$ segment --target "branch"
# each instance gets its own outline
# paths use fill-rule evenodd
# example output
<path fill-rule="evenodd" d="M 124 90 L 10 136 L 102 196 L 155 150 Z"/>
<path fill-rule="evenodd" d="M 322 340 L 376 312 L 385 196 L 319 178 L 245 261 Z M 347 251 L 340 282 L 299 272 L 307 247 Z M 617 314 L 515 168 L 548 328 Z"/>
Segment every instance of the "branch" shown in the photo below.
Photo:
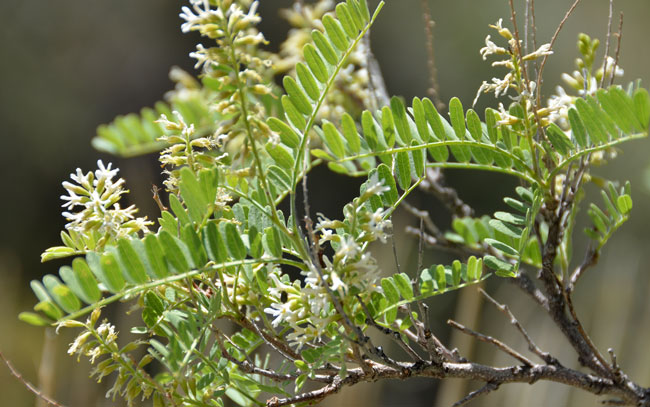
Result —
<path fill-rule="evenodd" d="M 0 357 L 6 365 L 10 371 L 12 375 L 18 379 L 28 390 L 41 399 L 50 405 L 57 407 L 63 407 L 65 406 L 42 393 L 39 389 L 30 382 L 25 379 L 4 355 L 1 351 L 0 353 Z"/>
<path fill-rule="evenodd" d="M 492 382 L 489 382 L 481 388 L 468 394 L 468 395 L 459 401 L 454 403 L 452 407 L 458 407 L 464 405 L 474 399 L 478 397 L 496 390 L 499 388 L 500 384 Z"/>
<path fill-rule="evenodd" d="M 481 341 L 492 344 L 504 352 L 523 363 L 525 366 L 532 367 L 534 363 L 507 345 L 500 341 L 490 336 L 482 334 L 466 327 L 452 320 L 448 320 L 447 323 L 452 327 L 466 334 L 474 337 Z"/>
<path fill-rule="evenodd" d="M 456 190 L 452 188 L 444 186 L 444 177 L 442 173 L 439 169 L 427 168 L 425 175 L 425 179 L 420 183 L 419 187 L 420 189 L 437 197 L 452 213 L 455 217 L 464 217 L 473 216 L 474 210 L 460 199 Z"/>
<path fill-rule="evenodd" d="M 525 339 L 528 344 L 529 350 L 541 358 L 545 363 L 553 365 L 560 365 L 557 359 L 546 352 L 544 352 L 537 346 L 518 320 L 514 316 L 507 305 L 498 302 L 484 291 L 483 289 L 479 288 L 479 290 L 487 300 L 491 302 L 495 307 L 509 318 L 511 324 L 516 327 Z"/>

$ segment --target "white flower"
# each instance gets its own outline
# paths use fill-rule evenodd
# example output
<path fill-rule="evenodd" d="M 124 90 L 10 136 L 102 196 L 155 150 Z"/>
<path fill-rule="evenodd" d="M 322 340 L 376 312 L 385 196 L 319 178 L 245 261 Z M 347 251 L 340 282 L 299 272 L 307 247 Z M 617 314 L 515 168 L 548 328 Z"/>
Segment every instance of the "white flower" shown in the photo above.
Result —
<path fill-rule="evenodd" d="M 546 44 L 541 45 L 537 50 L 529 54 L 524 56 L 523 59 L 524 61 L 533 60 L 543 56 L 545 56 L 553 54 L 550 43 L 546 43 Z"/>
<path fill-rule="evenodd" d="M 291 309 L 292 303 L 288 301 L 285 303 L 275 303 L 271 304 L 271 307 L 265 309 L 264 312 L 271 315 L 276 318 L 272 321 L 272 325 L 275 327 L 284 322 L 295 321 L 295 313 Z"/>
<path fill-rule="evenodd" d="M 341 240 L 340 245 L 338 249 L 335 254 L 335 259 L 338 259 L 344 263 L 349 260 L 353 258 L 357 255 L 360 248 L 359 246 L 352 236 L 347 236 Z"/>
<path fill-rule="evenodd" d="M 507 52 L 504 48 L 500 47 L 498 47 L 495 43 L 490 40 L 491 36 L 489 35 L 488 34 L 485 40 L 486 46 L 480 49 L 480 51 L 479 51 L 481 55 L 483 60 L 486 60 L 488 55 L 496 54 L 500 54 L 502 55 L 507 53 Z"/>

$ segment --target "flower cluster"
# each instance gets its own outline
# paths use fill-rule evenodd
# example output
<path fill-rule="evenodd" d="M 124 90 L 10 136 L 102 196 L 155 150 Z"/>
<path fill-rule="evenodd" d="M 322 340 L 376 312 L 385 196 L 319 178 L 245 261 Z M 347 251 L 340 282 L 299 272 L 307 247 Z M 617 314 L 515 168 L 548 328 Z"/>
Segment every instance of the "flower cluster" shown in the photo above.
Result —
<path fill-rule="evenodd" d="M 335 251 L 332 257 L 322 254 L 320 260 L 321 264 L 313 265 L 303 273 L 305 283 L 302 287 L 298 281 L 290 282 L 287 275 L 269 274 L 269 278 L 272 283 L 269 294 L 273 301 L 265 311 L 273 317 L 272 325 L 277 326 L 284 324 L 289 325 L 293 330 L 287 337 L 291 344 L 300 347 L 309 342 L 318 341 L 327 331 L 330 326 L 341 318 L 333 304 L 331 296 L 335 295 L 345 309 L 349 309 L 358 305 L 357 294 L 368 296 L 373 292 L 381 290 L 380 281 L 380 271 L 375 260 L 367 250 L 369 243 L 378 240 L 384 243 L 393 224 L 387 218 L 389 211 L 382 208 L 370 209 L 369 201 L 370 197 L 388 190 L 374 173 L 364 186 L 362 195 L 344 208 L 345 217 L 344 221 L 330 220 L 321 215 L 315 232 L 320 234 L 319 245 L 330 244 Z"/>
<path fill-rule="evenodd" d="M 346 60 L 345 65 L 338 73 L 332 89 L 327 95 L 318 113 L 317 120 L 326 119 L 333 122 L 339 121 L 344 112 L 353 113 L 372 107 L 368 67 L 368 55 L 369 51 L 365 43 L 360 42 Z M 273 59 L 275 70 L 280 73 L 292 73 L 297 63 L 304 61 L 302 51 L 305 44 L 313 41 L 311 34 L 313 30 L 325 31 L 320 18 L 334 10 L 335 2 L 331 0 L 320 0 L 312 4 L 305 4 L 296 1 L 291 8 L 283 10 L 282 15 L 294 28 L 290 30 L 287 38 L 280 46 L 280 51 Z"/>
<path fill-rule="evenodd" d="M 220 137 L 213 135 L 198 137 L 195 133 L 195 128 L 193 124 L 187 125 L 179 112 L 173 111 L 176 121 L 169 120 L 164 114 L 156 122 L 161 124 L 172 134 L 162 136 L 158 140 L 169 144 L 170 146 L 160 152 L 159 160 L 165 169 L 163 173 L 167 175 L 167 179 L 163 182 L 169 191 L 178 191 L 178 186 L 179 168 L 183 166 L 188 166 L 194 171 L 198 171 L 203 168 L 211 167 L 219 163 L 223 159 L 227 157 L 227 153 L 216 156 L 208 152 L 211 150 L 221 146 Z"/>
<path fill-rule="evenodd" d="M 591 39 L 587 34 L 579 34 L 577 46 L 582 58 L 576 58 L 576 69 L 570 74 L 566 73 L 562 74 L 562 79 L 569 89 L 573 89 L 576 95 L 571 95 L 561 86 L 556 86 L 556 94 L 551 96 L 548 101 L 548 108 L 550 112 L 550 120 L 556 122 L 563 128 L 568 128 L 568 109 L 574 105 L 575 100 L 579 97 L 593 96 L 603 83 L 608 85 L 615 77 L 623 76 L 624 72 L 615 59 L 609 56 L 606 57 L 600 67 L 594 71 L 595 58 L 599 43 L 599 39 Z"/>
<path fill-rule="evenodd" d="M 60 196 L 62 200 L 66 201 L 62 206 L 68 210 L 62 213 L 68 221 L 64 228 L 85 236 L 90 236 L 96 233 L 100 236 L 96 246 L 100 247 L 109 241 L 142 231 L 146 233 L 151 222 L 144 217 L 134 217 L 137 210 L 134 204 L 126 208 L 121 208 L 119 202 L 122 196 L 129 191 L 124 189 L 124 179 L 113 180 L 119 170 L 113 169 L 111 162 L 106 167 L 100 159 L 96 172 L 83 173 L 79 168 L 70 176 L 74 183 L 66 181 L 62 183 L 69 195 Z M 77 208 L 81 208 L 78 212 L 73 211 Z"/>
<path fill-rule="evenodd" d="M 521 42 L 518 43 L 508 28 L 503 27 L 501 18 L 495 24 L 489 26 L 496 30 L 500 36 L 506 39 L 508 43 L 508 48 L 501 47 L 491 41 L 491 37 L 489 34 L 485 40 L 486 46 L 480 49 L 480 53 L 484 61 L 491 55 L 502 55 L 507 58 L 492 62 L 492 66 L 502 66 L 508 69 L 509 71 L 504 78 L 492 78 L 491 82 L 484 81 L 479 88 L 473 104 L 476 104 L 481 93 L 487 93 L 494 92 L 495 97 L 506 95 L 509 89 L 514 89 L 518 94 L 511 99 L 518 101 L 522 100 L 527 103 L 533 100 L 536 89 L 536 83 L 532 80 L 527 83 L 522 76 L 522 68 L 526 62 L 535 60 L 544 57 L 553 53 L 550 44 L 543 44 L 536 50 L 525 55 L 521 55 Z"/>
<path fill-rule="evenodd" d="M 183 32 L 198 31 L 201 35 L 215 41 L 216 46 L 206 47 L 199 43 L 195 52 L 189 54 L 197 61 L 195 67 L 202 69 L 206 86 L 215 91 L 213 108 L 222 119 L 215 133 L 225 142 L 231 142 L 232 147 L 229 151 L 233 157 L 239 153 L 246 157 L 246 149 L 240 148 L 247 143 L 241 140 L 249 130 L 255 138 L 264 139 L 269 136 L 270 131 L 264 121 L 265 113 L 263 105 L 255 99 L 273 92 L 270 84 L 273 74 L 267 53 L 260 50 L 259 45 L 267 43 L 263 35 L 255 27 L 261 18 L 256 14 L 258 2 L 245 0 L 219 0 L 215 2 L 204 0 L 190 0 L 191 7 L 183 7 L 180 17 L 185 20 L 181 28 Z M 243 120 L 249 123 L 248 129 Z"/>

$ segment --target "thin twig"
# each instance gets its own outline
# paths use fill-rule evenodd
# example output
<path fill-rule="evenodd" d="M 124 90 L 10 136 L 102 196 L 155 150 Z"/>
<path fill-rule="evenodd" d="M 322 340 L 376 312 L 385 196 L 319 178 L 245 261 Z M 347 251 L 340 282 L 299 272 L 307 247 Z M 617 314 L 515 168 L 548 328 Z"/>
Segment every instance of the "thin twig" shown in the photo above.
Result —
<path fill-rule="evenodd" d="M 64 407 L 64 405 L 56 401 L 42 393 L 39 389 L 30 382 L 25 379 L 4 355 L 1 351 L 0 353 L 0 357 L 6 365 L 10 371 L 12 375 L 20 381 L 28 390 L 41 399 L 50 405 L 57 407 Z"/>
<path fill-rule="evenodd" d="M 437 109 L 441 110 L 445 108 L 445 104 L 441 100 L 439 96 L 439 87 L 437 79 L 437 71 L 435 63 L 435 59 L 433 37 L 433 27 L 436 25 L 432 18 L 430 9 L 428 4 L 428 0 L 421 0 L 421 6 L 423 14 L 426 36 L 427 56 L 428 54 L 427 62 L 429 73 L 430 86 L 428 92 L 432 99 Z"/>
<path fill-rule="evenodd" d="M 586 253 L 585 258 L 581 264 L 575 269 L 570 278 L 569 283 L 566 289 L 569 294 L 573 292 L 576 284 L 579 279 L 587 269 L 598 263 L 599 252 L 590 246 Z"/>
<path fill-rule="evenodd" d="M 576 312 L 574 308 L 571 295 L 568 293 L 564 292 L 567 305 L 567 307 L 574 321 L 574 325 L 579 331 L 590 350 L 593 355 L 601 366 L 603 367 L 604 371 L 613 377 L 615 375 L 611 367 L 605 360 L 603 356 L 597 348 L 585 330 L 577 316 Z"/>
<path fill-rule="evenodd" d="M 601 79 L 600 88 L 603 88 L 605 83 L 605 78 L 607 75 L 607 68 L 609 53 L 609 48 L 612 31 L 611 33 L 611 29 L 613 16 L 613 0 L 609 0 L 609 9 L 607 31 L 605 47 L 605 52 L 603 66 L 603 71 Z"/>
<path fill-rule="evenodd" d="M 479 290 L 483 296 L 495 306 L 500 312 L 504 313 L 509 320 L 511 324 L 515 326 L 525 339 L 528 344 L 529 350 L 541 358 L 546 363 L 550 365 L 559 365 L 559 361 L 548 353 L 541 350 L 534 342 L 525 329 L 510 310 L 507 305 L 499 303 L 492 297 L 486 293 L 483 289 L 479 288 Z"/>
<path fill-rule="evenodd" d="M 454 328 L 468 335 L 473 336 L 479 340 L 484 342 L 489 343 L 518 360 L 528 367 L 534 366 L 534 363 L 524 356 L 499 340 L 487 335 L 482 334 L 464 326 L 452 320 L 448 320 L 447 323 Z"/>
<path fill-rule="evenodd" d="M 616 34 L 617 38 L 617 45 L 615 55 L 614 65 L 612 69 L 610 77 L 609 86 L 613 84 L 614 79 L 617 66 L 618 66 L 622 35 L 623 23 L 623 12 L 620 13 L 619 22 L 618 33 Z"/>
<path fill-rule="evenodd" d="M 479 389 L 468 394 L 467 396 L 455 403 L 454 403 L 452 407 L 459 407 L 469 402 L 478 397 L 489 393 L 498 389 L 501 384 L 493 382 L 489 382 Z"/>
<path fill-rule="evenodd" d="M 420 183 L 419 188 L 424 191 L 432 194 L 438 198 L 452 213 L 455 217 L 464 217 L 473 216 L 474 210 L 468 205 L 460 199 L 456 190 L 452 188 L 444 186 L 444 177 L 439 168 L 427 168 L 425 175 L 425 179 Z"/>
<path fill-rule="evenodd" d="M 555 42 L 559 34 L 565 23 L 578 5 L 581 0 L 575 0 L 574 2 L 565 15 L 558 26 L 550 42 L 550 48 L 552 49 Z M 543 57 L 537 76 L 536 90 L 537 94 L 537 101 L 536 105 L 541 107 L 541 85 L 544 67 L 548 58 L 548 54 Z"/>
<path fill-rule="evenodd" d="M 444 239 L 444 235 L 437 226 L 433 222 L 428 211 L 421 210 L 413 206 L 406 201 L 402 201 L 402 207 L 410 213 L 424 222 L 424 225 L 428 231 L 438 239 Z"/>
<path fill-rule="evenodd" d="M 394 340 L 400 347 L 416 361 L 422 361 L 422 358 L 407 344 L 402 340 L 400 332 L 382 326 L 377 323 L 372 316 L 366 305 L 362 300 L 360 296 L 357 293 L 356 297 L 364 312 L 366 316 L 366 323 L 372 326 L 380 332 Z"/>

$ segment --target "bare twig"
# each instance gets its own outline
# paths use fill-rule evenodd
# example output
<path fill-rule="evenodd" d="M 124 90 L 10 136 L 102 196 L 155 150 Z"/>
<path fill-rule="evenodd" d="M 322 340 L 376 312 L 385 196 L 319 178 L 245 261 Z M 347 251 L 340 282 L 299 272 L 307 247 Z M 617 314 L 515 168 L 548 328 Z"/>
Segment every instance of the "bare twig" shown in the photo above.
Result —
<path fill-rule="evenodd" d="M 402 340 L 400 332 L 382 326 L 377 323 L 372 316 L 365 303 L 364 303 L 358 294 L 356 297 L 364 312 L 366 316 L 366 323 L 372 326 L 380 332 L 385 335 L 389 337 L 397 343 L 406 353 L 410 355 L 413 360 L 423 362 L 422 358 L 406 343 Z"/>
<path fill-rule="evenodd" d="M 433 27 L 436 25 L 432 18 L 430 9 L 428 4 L 428 0 L 421 0 L 421 6 L 423 14 L 426 36 L 427 56 L 428 54 L 427 62 L 429 73 L 430 86 L 428 92 L 432 99 L 437 109 L 441 110 L 445 108 L 445 104 L 441 100 L 439 96 L 439 87 L 437 79 L 437 71 L 435 63 Z"/>
<path fill-rule="evenodd" d="M 605 52 L 603 66 L 603 71 L 600 84 L 600 88 L 603 88 L 605 83 L 605 79 L 607 71 L 607 67 L 609 54 L 609 49 L 610 41 L 612 33 L 611 30 L 613 15 L 613 0 L 609 0 L 609 9 L 607 31 L 605 47 Z"/>
<path fill-rule="evenodd" d="M 565 23 L 578 5 L 581 0 L 575 0 L 574 2 L 565 15 L 558 26 L 550 42 L 550 48 L 552 49 L 555 42 L 559 34 Z M 542 79 L 544 67 L 548 58 L 548 55 L 544 55 L 539 69 L 537 73 L 536 89 L 537 95 L 537 101 L 536 105 L 541 107 L 541 91 Z"/>
<path fill-rule="evenodd" d="M 1 351 L 0 353 L 0 357 L 6 365 L 10 371 L 12 375 L 16 378 L 31 392 L 42 400 L 51 405 L 57 407 L 64 407 L 64 405 L 58 402 L 44 394 L 35 386 L 30 382 L 25 379 L 22 375 L 12 364 L 4 355 Z"/>
<path fill-rule="evenodd" d="M 581 264 L 577 267 L 572 274 L 568 285 L 566 289 L 569 294 L 573 292 L 576 284 L 579 279 L 587 269 L 598 263 L 599 252 L 592 247 L 589 247 L 586 253 L 585 258 Z"/>
<path fill-rule="evenodd" d="M 375 110 L 379 109 L 383 106 L 389 105 L 390 102 L 383 75 L 380 66 L 372 52 L 370 36 L 368 33 L 363 39 L 363 44 L 365 45 L 367 65 L 369 78 L 368 83 L 369 90 L 372 97 L 372 106 L 368 106 L 370 109 Z"/>
<path fill-rule="evenodd" d="M 455 403 L 454 403 L 452 407 L 459 407 L 469 402 L 478 397 L 489 393 L 498 389 L 500 384 L 493 382 L 489 382 L 479 389 L 468 394 L 467 396 Z"/>
<path fill-rule="evenodd" d="M 455 189 L 444 186 L 444 177 L 439 168 L 427 168 L 425 175 L 425 179 L 420 183 L 419 188 L 424 191 L 432 194 L 438 198 L 452 213 L 455 217 L 463 217 L 472 216 L 474 212 L 472 208 L 460 199 L 456 190 Z"/>
<path fill-rule="evenodd" d="M 438 239 L 444 239 L 444 236 L 440 230 L 433 222 L 428 211 L 420 210 L 410 204 L 406 201 L 402 201 L 402 207 L 410 213 L 423 221 L 426 228 L 432 235 Z"/>
<path fill-rule="evenodd" d="M 495 346 L 505 353 L 509 354 L 509 355 L 518 360 L 528 367 L 534 366 L 533 362 L 510 347 L 497 339 L 487 335 L 482 334 L 464 326 L 452 320 L 448 320 L 447 323 L 454 328 L 468 335 L 473 336 L 479 340 L 484 342 L 489 343 Z"/>
<path fill-rule="evenodd" d="M 500 311 L 508 317 L 511 324 L 515 326 L 525 339 L 528 344 L 529 350 L 541 358 L 545 363 L 552 365 L 559 365 L 559 361 L 548 353 L 541 350 L 534 342 L 525 329 L 510 310 L 508 306 L 498 302 L 484 291 L 483 289 L 479 288 L 479 290 L 484 297 L 489 301 Z"/>
<path fill-rule="evenodd" d="M 614 79 L 617 66 L 618 66 L 620 49 L 622 36 L 623 22 L 623 12 L 620 13 L 619 22 L 618 33 L 616 34 L 617 38 L 617 45 L 615 53 L 614 64 L 611 73 L 610 77 L 609 86 L 613 84 Z"/>
<path fill-rule="evenodd" d="M 575 310 L 573 304 L 571 296 L 565 292 L 565 296 L 568 309 L 574 321 L 574 325 L 578 331 L 579 331 L 587 345 L 590 347 L 591 352 L 598 362 L 605 369 L 605 373 L 614 376 L 613 372 L 610 365 L 606 362 L 603 356 L 584 329 L 581 322 L 578 318 Z"/>

